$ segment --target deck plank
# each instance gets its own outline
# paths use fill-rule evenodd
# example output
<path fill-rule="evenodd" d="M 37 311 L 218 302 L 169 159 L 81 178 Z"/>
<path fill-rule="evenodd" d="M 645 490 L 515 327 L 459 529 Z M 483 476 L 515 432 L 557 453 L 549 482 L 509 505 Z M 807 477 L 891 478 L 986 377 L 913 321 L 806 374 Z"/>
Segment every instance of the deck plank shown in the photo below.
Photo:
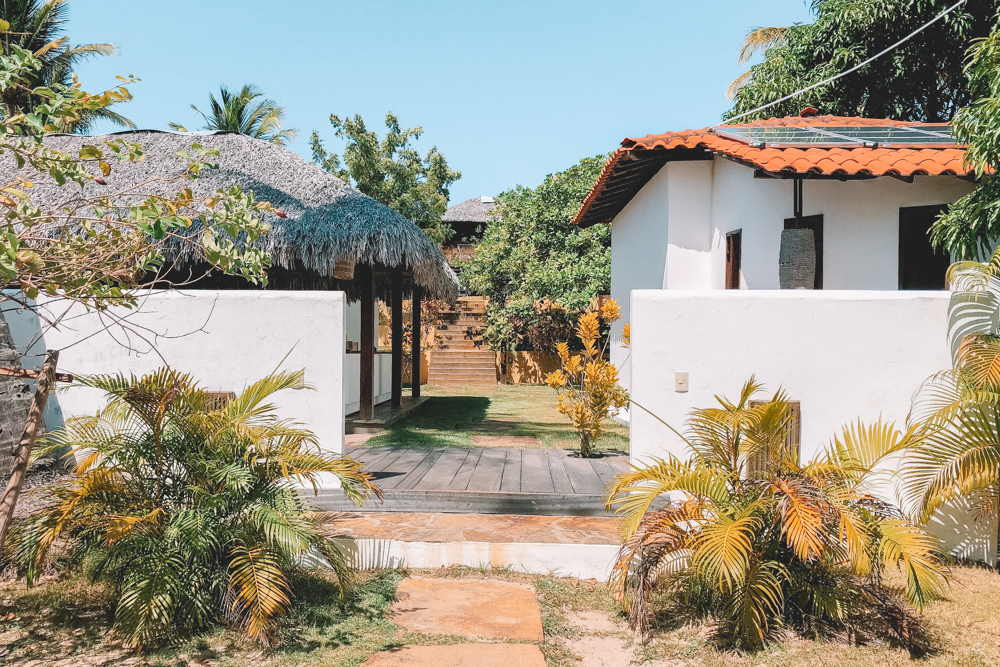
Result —
<path fill-rule="evenodd" d="M 591 459 L 589 460 L 595 472 L 605 486 L 612 482 L 617 473 L 612 467 L 609 462 L 609 459 L 603 458 L 599 459 Z"/>
<path fill-rule="evenodd" d="M 384 489 L 396 489 L 420 464 L 433 450 L 428 448 L 407 448 L 401 455 L 386 465 L 380 466 L 379 475 L 377 481 L 378 485 Z"/>
<path fill-rule="evenodd" d="M 518 448 L 508 448 L 502 476 L 500 491 L 505 492 L 521 492 L 522 450 Z"/>
<path fill-rule="evenodd" d="M 373 448 L 372 452 L 367 455 L 360 461 L 367 472 L 382 472 L 386 467 L 406 453 L 407 449 L 401 448 L 385 447 L 383 448 Z"/>
<path fill-rule="evenodd" d="M 521 454 L 521 486 L 520 491 L 526 493 L 554 493 L 554 486 L 549 467 L 549 455 L 547 450 L 537 449 L 524 449 Z"/>
<path fill-rule="evenodd" d="M 588 459 L 571 457 L 566 456 L 563 460 L 568 475 L 572 484 L 574 493 L 579 494 L 595 494 L 599 495 L 603 493 L 603 484 Z"/>
<path fill-rule="evenodd" d="M 467 488 L 470 491 L 483 491 L 496 492 L 500 491 L 507 452 L 505 448 L 485 449 L 481 456 Z"/>
<path fill-rule="evenodd" d="M 573 494 L 574 492 L 572 484 L 566 470 L 565 465 L 566 453 L 561 450 L 548 450 L 548 462 L 549 470 L 555 494 Z"/>
<path fill-rule="evenodd" d="M 433 448 L 428 453 L 413 470 L 404 477 L 395 487 L 398 490 L 409 490 L 415 488 L 418 483 L 430 472 L 434 469 L 447 450 L 447 448 Z"/>
<path fill-rule="evenodd" d="M 455 490 L 462 491 L 467 490 L 482 455 L 485 449 L 481 448 L 471 448 L 469 454 L 456 473 L 447 490 Z"/>
<path fill-rule="evenodd" d="M 473 454 L 468 448 L 447 448 L 436 461 L 431 469 L 411 488 L 422 490 L 447 490 L 466 459 Z"/>

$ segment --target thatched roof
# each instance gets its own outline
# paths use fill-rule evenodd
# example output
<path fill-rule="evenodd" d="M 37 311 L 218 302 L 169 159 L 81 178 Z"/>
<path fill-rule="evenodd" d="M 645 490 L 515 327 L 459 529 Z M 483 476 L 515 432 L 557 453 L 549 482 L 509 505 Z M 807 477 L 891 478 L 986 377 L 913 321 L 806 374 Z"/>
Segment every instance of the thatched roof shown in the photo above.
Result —
<path fill-rule="evenodd" d="M 482 223 L 486 223 L 490 220 L 488 213 L 497 206 L 492 197 L 484 196 L 467 200 L 447 209 L 441 220 L 447 223 L 461 222 Z"/>
<path fill-rule="evenodd" d="M 263 214 L 273 231 L 256 242 L 271 255 L 274 265 L 291 270 L 307 269 L 331 277 L 337 257 L 351 256 L 360 264 L 406 269 L 435 298 L 453 300 L 458 294 L 459 282 L 439 248 L 414 223 L 287 149 L 243 135 L 223 132 L 183 133 L 144 130 L 115 133 L 107 136 L 50 135 L 44 140 L 48 147 L 73 154 L 85 144 L 94 144 L 107 139 L 123 139 L 141 144 L 146 158 L 138 163 L 112 163 L 112 173 L 106 178 L 107 186 L 87 184 L 85 196 L 114 193 L 154 178 L 177 175 L 187 164 L 176 152 L 191 149 L 192 143 L 219 150 L 218 169 L 205 171 L 197 180 L 170 184 L 168 195 L 187 185 L 198 197 L 238 185 L 286 212 L 287 220 L 272 214 Z M 53 205 L 64 202 L 77 185 L 57 186 L 50 177 L 40 175 L 30 179 L 36 183 L 30 194 L 37 205 Z M 8 179 L 16 172 L 12 157 L 0 157 L 0 178 Z M 181 263 L 197 259 L 181 257 Z"/>

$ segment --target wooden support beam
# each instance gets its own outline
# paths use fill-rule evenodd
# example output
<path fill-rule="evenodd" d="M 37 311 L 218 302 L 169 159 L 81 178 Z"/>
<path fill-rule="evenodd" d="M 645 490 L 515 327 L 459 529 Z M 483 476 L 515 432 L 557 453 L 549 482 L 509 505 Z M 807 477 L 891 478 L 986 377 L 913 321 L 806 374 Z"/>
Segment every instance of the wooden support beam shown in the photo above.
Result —
<path fill-rule="evenodd" d="M 26 369 L 12 368 L 0 368 L 0 376 L 18 377 L 32 379 L 37 379 L 41 377 L 43 373 L 42 371 Z M 64 373 L 56 373 L 54 377 L 54 381 L 70 383 L 75 379 L 72 374 Z"/>
<path fill-rule="evenodd" d="M 411 375 L 411 393 L 413 398 L 419 398 L 422 378 L 421 363 L 422 359 L 421 350 L 422 341 L 421 336 L 422 323 L 421 314 L 422 287 L 414 282 L 412 297 L 412 331 L 411 340 L 412 346 Z"/>
<path fill-rule="evenodd" d="M 37 383 L 35 393 L 27 415 L 27 418 L 15 456 L 15 460 L 11 475 L 3 495 L 0 499 L 0 553 L 2 553 L 8 534 L 13 522 L 13 515 L 26 474 L 32 450 L 39 430 L 44 424 L 43 416 L 48 396 L 55 382 L 56 370 L 59 354 L 58 350 L 48 351 Z"/>
<path fill-rule="evenodd" d="M 356 274 L 361 286 L 361 322 L 360 345 L 360 400 L 359 419 L 364 420 L 372 420 L 374 415 L 374 361 L 376 340 L 375 317 L 376 308 L 375 299 L 374 273 L 371 267 L 366 265 L 356 267 Z"/>
<path fill-rule="evenodd" d="M 392 372 L 391 405 L 395 409 L 401 406 L 402 392 L 403 332 L 403 305 L 402 272 L 398 269 L 393 269 L 391 277 L 391 332 Z"/>

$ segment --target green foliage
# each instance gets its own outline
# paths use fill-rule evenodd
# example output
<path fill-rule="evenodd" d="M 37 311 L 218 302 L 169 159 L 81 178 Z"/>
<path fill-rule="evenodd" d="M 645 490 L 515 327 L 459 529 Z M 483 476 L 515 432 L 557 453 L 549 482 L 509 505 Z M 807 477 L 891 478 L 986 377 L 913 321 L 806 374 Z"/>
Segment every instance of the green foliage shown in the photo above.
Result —
<path fill-rule="evenodd" d="M 84 145 L 75 156 L 45 147 L 43 135 L 86 121 L 90 114 L 131 98 L 123 80 L 121 85 L 99 94 L 88 94 L 77 83 L 70 87 L 58 84 L 30 89 L 31 97 L 38 100 L 31 113 L 12 113 L 0 122 L 0 154 L 17 163 L 18 175 L 12 182 L 0 184 L 0 276 L 6 285 L 18 286 L 29 300 L 43 293 L 54 298 L 73 300 L 101 309 L 116 305 L 134 307 L 136 290 L 147 284 L 163 264 L 165 253 L 186 246 L 215 267 L 255 282 L 265 282 L 269 255 L 246 244 L 271 230 L 258 214 L 274 208 L 237 188 L 217 192 L 206 198 L 195 198 L 184 182 L 217 165 L 210 161 L 218 153 L 195 144 L 178 154 L 188 165 L 179 173 L 151 179 L 146 185 L 177 185 L 175 196 L 149 196 L 146 191 L 94 196 L 67 194 L 67 205 L 42 209 L 31 199 L 32 178 L 51 178 L 59 187 L 68 183 L 104 185 L 114 163 L 141 161 L 145 157 L 140 144 L 119 139 Z M 0 58 L 0 98 L 10 90 L 25 90 L 45 65 L 33 54 L 13 44 Z M 0 300 L 23 300 L 20 296 L 6 291 Z"/>
<path fill-rule="evenodd" d="M 956 258 L 973 260 L 990 254 L 996 239 L 1000 234 L 1000 183 L 995 174 L 1000 161 L 1000 33 L 994 33 L 970 49 L 967 71 L 974 101 L 956 114 L 952 122 L 953 130 L 958 141 L 968 144 L 965 160 L 979 181 L 979 185 L 974 191 L 951 206 L 948 212 L 938 219 L 931 230 L 932 240 L 936 245 L 944 247 Z"/>
<path fill-rule="evenodd" d="M 277 373 L 258 381 L 220 408 L 186 375 L 164 368 L 144 377 L 116 375 L 81 378 L 80 384 L 105 391 L 110 401 L 96 416 L 68 420 L 63 429 L 49 436 L 37 456 L 67 448 L 81 459 L 71 485 L 53 489 L 54 502 L 16 527 L 11 544 L 16 562 L 30 585 L 35 582 L 55 541 L 71 537 L 79 562 L 89 566 L 92 578 L 106 580 L 116 591 L 115 631 L 130 645 L 149 646 L 178 633 L 222 620 L 265 645 L 273 640 L 292 603 L 288 574 L 307 563 L 328 565 L 337 572 L 343 596 L 352 572 L 334 543 L 321 535 L 295 483 L 315 486 L 324 473 L 338 478 L 346 494 L 358 504 L 378 491 L 356 461 L 320 451 L 314 434 L 293 422 L 278 418 L 269 398 L 278 391 L 305 388 L 302 371 Z"/>
<path fill-rule="evenodd" d="M 376 133 L 367 129 L 361 115 L 355 115 L 353 119 L 330 115 L 330 121 L 334 128 L 336 137 L 347 141 L 343 156 L 328 152 L 316 131 L 309 137 L 314 161 L 326 170 L 353 185 L 364 194 L 395 210 L 416 224 L 435 242 L 442 243 L 451 236 L 452 230 L 440 220 L 447 209 L 449 197 L 449 186 L 461 178 L 461 172 L 450 169 L 443 154 L 433 146 L 423 158 L 410 144 L 423 134 L 422 126 L 403 130 L 396 115 L 388 113 L 385 120 L 387 131 L 384 141 Z"/>
<path fill-rule="evenodd" d="M 219 99 L 210 93 L 210 106 L 207 114 L 192 104 L 191 108 L 206 121 L 202 129 L 232 132 L 249 136 L 282 146 L 295 139 L 297 133 L 296 129 L 282 129 L 286 109 L 279 105 L 275 100 L 265 97 L 262 91 L 255 86 L 248 84 L 242 87 L 239 92 L 233 93 L 225 85 L 221 86 Z M 168 125 L 177 130 L 187 132 L 186 128 L 175 122 Z"/>
<path fill-rule="evenodd" d="M 0 36 L 3 53 L 9 53 L 14 45 L 34 54 L 40 62 L 40 67 L 32 72 L 23 87 L 7 87 L 0 98 L 5 108 L 1 111 L 8 115 L 33 112 L 36 106 L 48 103 L 45 97 L 32 94 L 32 89 L 57 85 L 69 87 L 74 83 L 74 70 L 82 61 L 92 57 L 117 55 L 117 48 L 112 44 L 71 45 L 68 37 L 64 36 L 68 6 L 65 0 L 5 0 L 2 9 L 2 19 L 7 22 L 6 32 Z M 134 122 L 111 110 L 110 106 L 82 109 L 76 117 L 57 124 L 58 132 L 88 133 L 99 120 L 107 120 L 121 127 L 135 128 Z M 127 101 L 127 97 L 115 103 Z"/>
<path fill-rule="evenodd" d="M 1000 275 L 1000 252 L 999 248 L 988 263 L 962 262 L 952 265 L 947 276 L 953 290 L 949 326 L 953 349 L 954 366 L 929 378 L 915 395 L 910 417 L 912 423 L 921 425 L 926 433 L 920 445 L 905 460 L 905 489 L 917 516 L 928 522 L 941 507 L 956 502 L 971 507 L 976 518 L 987 523 L 1000 513 L 1000 362 L 1000 331 L 997 324 L 1000 313 L 1000 295 L 997 280 Z"/>
<path fill-rule="evenodd" d="M 851 75 L 750 116 L 746 120 L 796 115 L 807 105 L 829 114 L 944 123 L 972 99 L 968 78 L 963 68 L 964 54 L 975 40 L 989 35 L 1000 7 L 998 0 L 972 0 L 902 46 Z M 765 60 L 734 83 L 735 103 L 727 118 L 742 114 L 839 73 L 863 61 L 895 43 L 954 4 L 954 0 L 815 0 L 812 4 L 817 19 L 812 23 L 793 25 L 779 32 L 753 31 L 748 37 L 749 51 L 758 46 L 765 50 Z"/>
<path fill-rule="evenodd" d="M 858 628 L 883 635 L 916 651 L 928 649 L 926 633 L 906 603 L 921 608 L 945 589 L 946 581 L 936 540 L 907 520 L 897 508 L 875 496 L 879 465 L 920 442 L 921 430 L 914 426 L 904 433 L 885 423 L 850 425 L 810 462 L 802 465 L 786 444 L 791 417 L 784 393 L 778 392 L 768 402 L 750 404 L 762 386 L 751 378 L 736 401 L 719 398 L 720 407 L 693 411 L 685 436 L 691 455 L 685 462 L 671 456 L 618 476 L 608 491 L 608 501 L 624 518 L 624 542 L 611 582 L 629 610 L 632 625 L 648 632 L 647 603 L 655 583 L 685 603 L 719 619 L 722 638 L 742 648 L 757 648 L 774 638 L 783 626 L 818 634 Z M 905 603 L 883 581 L 889 568 L 901 568 L 906 578 Z M 766 469 L 747 474 L 751 461 L 769 461 Z"/>
<path fill-rule="evenodd" d="M 469 291 L 489 297 L 486 336 L 492 348 L 498 350 L 515 350 L 538 320 L 535 304 L 546 298 L 570 310 L 583 310 L 596 296 L 609 293 L 611 268 L 610 225 L 597 225 L 584 229 L 573 224 L 572 220 L 602 170 L 607 156 L 601 155 L 587 158 L 565 171 L 550 175 L 535 190 L 521 186 L 499 195 L 490 221 L 470 263 L 463 268 L 462 279 Z"/>

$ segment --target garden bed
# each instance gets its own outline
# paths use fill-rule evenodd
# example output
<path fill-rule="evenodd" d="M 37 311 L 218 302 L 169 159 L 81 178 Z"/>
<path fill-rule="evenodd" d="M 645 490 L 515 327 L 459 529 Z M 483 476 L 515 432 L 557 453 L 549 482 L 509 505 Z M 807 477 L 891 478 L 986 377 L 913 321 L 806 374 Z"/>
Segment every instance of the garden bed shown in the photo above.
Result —
<path fill-rule="evenodd" d="M 702 622 L 681 623 L 681 615 L 663 614 L 649 646 L 638 646 L 624 626 L 606 589 L 596 582 L 454 567 L 428 571 L 374 571 L 363 573 L 356 596 L 345 612 L 336 607 L 336 587 L 321 574 L 295 581 L 297 606 L 283 633 L 285 644 L 267 653 L 241 642 L 236 634 L 220 629 L 177 640 L 174 646 L 142 655 L 126 651 L 109 638 L 111 598 L 106 588 L 50 576 L 32 591 L 10 581 L 0 583 L 0 618 L 14 617 L 0 623 L 0 661 L 12 667 L 75 666 L 84 664 L 154 666 L 202 665 L 224 667 L 355 666 L 382 650 L 403 645 L 454 644 L 469 640 L 454 636 L 408 632 L 387 617 L 400 581 L 407 576 L 485 579 L 519 582 L 535 589 L 541 609 L 544 639 L 537 643 L 551 667 L 628 666 L 631 662 L 659 667 L 701 666 L 720 667 L 779 665 L 790 667 L 855 667 L 919 665 L 923 667 L 965 666 L 984 667 L 1000 663 L 1000 575 L 993 571 L 961 566 L 954 570 L 955 581 L 948 598 L 931 604 L 925 614 L 936 640 L 937 652 L 917 661 L 904 650 L 876 642 L 866 646 L 788 636 L 770 648 L 754 654 L 723 653 L 712 645 L 712 625 Z"/>

